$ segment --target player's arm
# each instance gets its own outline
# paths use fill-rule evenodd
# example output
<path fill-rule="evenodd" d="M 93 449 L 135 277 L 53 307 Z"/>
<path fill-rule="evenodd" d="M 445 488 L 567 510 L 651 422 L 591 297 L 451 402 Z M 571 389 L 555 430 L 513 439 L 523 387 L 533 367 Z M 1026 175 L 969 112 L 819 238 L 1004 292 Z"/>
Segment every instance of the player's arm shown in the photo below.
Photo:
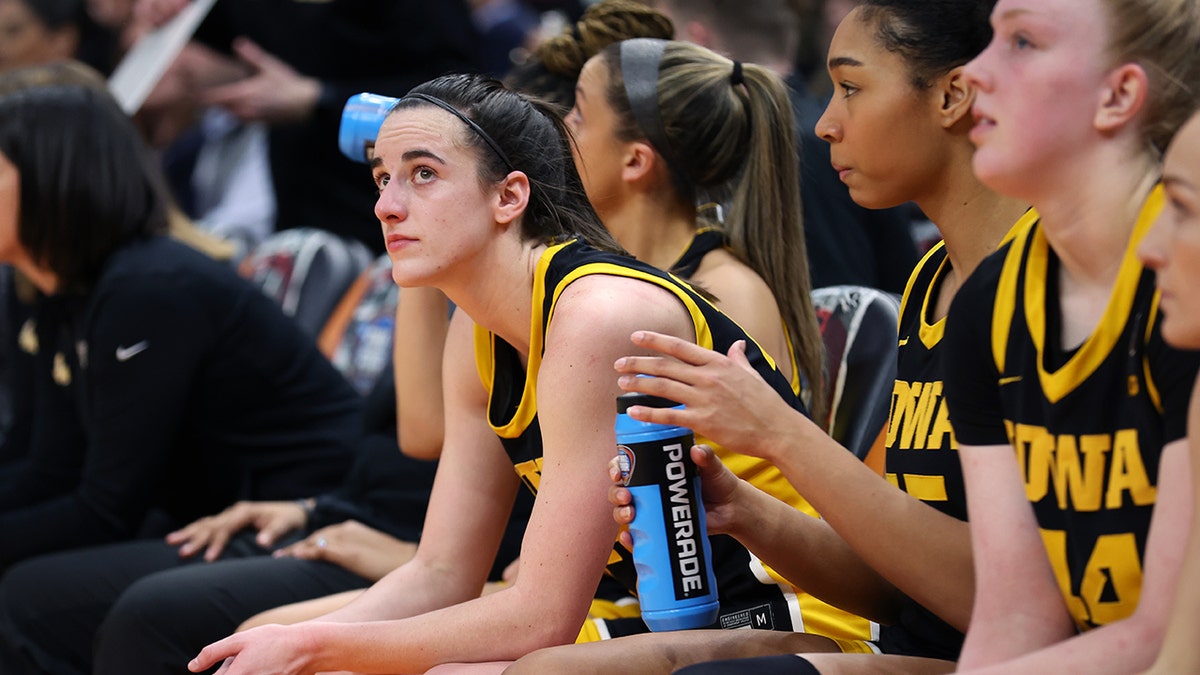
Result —
<path fill-rule="evenodd" d="M 748 365 L 737 346 L 726 356 L 670 337 L 642 331 L 634 336 L 634 344 L 654 350 L 663 356 L 623 358 L 617 365 L 623 388 L 657 394 L 686 404 L 686 410 L 651 409 L 645 419 L 689 427 L 731 450 L 767 459 L 775 464 L 824 519 L 820 522 L 806 516 L 776 523 L 800 529 L 791 535 L 761 536 L 770 526 L 757 522 L 740 530 L 763 541 L 743 543 L 796 585 L 827 602 L 885 622 L 899 607 L 893 585 L 956 627 L 966 628 L 974 589 L 968 525 L 936 510 L 890 485 L 802 414 L 789 407 Z M 782 547 L 777 557 L 770 549 L 792 539 L 814 552 L 807 555 Z M 747 509 L 749 517 L 762 517 L 774 511 Z M 851 564 L 846 548 L 851 549 L 862 562 Z M 636 372 L 657 376 L 653 378 L 632 378 Z M 850 576 L 852 570 L 864 571 L 861 576 Z M 827 564 L 827 555 L 841 566 Z M 839 537 L 830 537 L 829 526 Z"/>
<path fill-rule="evenodd" d="M 959 663 L 961 671 L 990 664 L 989 672 L 1010 673 L 1062 672 L 1065 663 L 1078 672 L 1137 672 L 1151 665 L 1160 646 L 1182 564 L 1190 512 L 1191 482 L 1186 441 L 1180 440 L 1167 445 L 1162 451 L 1155 506 L 1145 551 L 1142 584 L 1138 606 L 1129 617 L 1077 635 L 1073 631 L 1044 550 L 1025 550 L 1022 558 L 1005 567 L 988 565 L 982 560 L 977 570 L 981 591 L 976 601 L 977 615 L 972 618 L 972 628 Z M 990 533 L 986 552 L 989 559 L 1003 561 L 1001 531 L 989 527 L 980 536 Z M 984 576 L 1007 572 L 1038 575 L 1031 579 Z M 1007 603 L 1007 615 L 1001 596 L 1006 589 L 1013 592 Z M 968 506 L 975 505 L 969 493 L 973 486 L 968 484 Z M 1012 546 L 1014 532 L 1008 532 L 1007 542 Z M 1022 533 L 1021 542 L 1030 539 Z"/>

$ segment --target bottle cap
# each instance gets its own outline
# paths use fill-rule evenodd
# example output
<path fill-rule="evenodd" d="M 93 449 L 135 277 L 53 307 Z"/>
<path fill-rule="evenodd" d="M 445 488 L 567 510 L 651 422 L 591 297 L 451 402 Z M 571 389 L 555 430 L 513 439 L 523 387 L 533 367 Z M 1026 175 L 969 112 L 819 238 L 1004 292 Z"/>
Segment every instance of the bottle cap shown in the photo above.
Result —
<path fill-rule="evenodd" d="M 628 392 L 617 397 L 617 410 L 618 414 L 624 414 L 628 408 L 635 405 L 656 408 L 672 408 L 681 406 L 682 404 L 666 398 L 635 392 Z"/>
<path fill-rule="evenodd" d="M 360 93 L 348 99 L 343 109 L 339 127 L 338 142 L 339 148 L 343 155 L 354 161 L 362 163 L 367 163 L 366 149 L 369 145 L 373 145 L 384 120 L 394 105 L 399 101 L 395 98 L 368 93 Z"/>

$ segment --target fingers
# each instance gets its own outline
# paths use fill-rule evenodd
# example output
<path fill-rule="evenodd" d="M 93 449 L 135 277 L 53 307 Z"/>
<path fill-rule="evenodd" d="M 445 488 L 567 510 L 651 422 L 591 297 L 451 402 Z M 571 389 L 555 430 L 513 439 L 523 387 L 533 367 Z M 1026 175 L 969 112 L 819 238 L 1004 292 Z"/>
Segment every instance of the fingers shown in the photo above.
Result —
<path fill-rule="evenodd" d="M 154 27 L 158 27 L 165 23 L 179 13 L 188 4 L 187 0 L 140 0 L 134 7 L 135 18 L 145 22 Z"/>
<path fill-rule="evenodd" d="M 205 105 L 218 106 L 222 107 L 240 119 L 250 119 L 253 115 L 253 111 L 247 101 L 252 99 L 256 84 L 251 78 L 228 84 L 209 88 L 202 94 L 201 99 Z"/>
<path fill-rule="evenodd" d="M 270 548 L 282 536 L 295 528 L 294 524 L 281 517 L 277 517 L 266 521 L 260 525 L 258 534 L 256 536 L 256 543 L 263 548 Z"/>
<path fill-rule="evenodd" d="M 188 665 L 188 669 L 193 672 L 202 672 L 210 668 L 219 661 L 233 656 L 237 653 L 234 647 L 236 638 L 241 634 L 236 634 L 204 647 L 201 651 Z M 224 670 L 230 665 L 226 662 L 221 669 Z"/>
<path fill-rule="evenodd" d="M 308 537 L 289 546 L 278 550 L 272 554 L 276 557 L 291 557 L 308 560 L 324 560 L 329 559 L 330 541 L 324 530 L 319 530 Z"/>
<path fill-rule="evenodd" d="M 697 467 L 702 470 L 721 466 L 722 464 L 711 447 L 706 444 L 697 444 L 692 447 L 690 451 L 690 456 Z"/>
<path fill-rule="evenodd" d="M 644 422 L 692 428 L 695 420 L 694 413 L 686 409 L 670 408 L 656 408 L 644 406 L 631 406 L 625 411 L 631 418 Z M 675 401 L 686 403 L 686 401 L 679 400 L 685 397 L 663 393 L 657 395 Z"/>
<path fill-rule="evenodd" d="M 275 56 L 263 49 L 251 39 L 243 37 L 236 38 L 232 45 L 234 51 L 237 56 L 248 64 L 260 71 L 272 69 L 292 69 Z"/>
<path fill-rule="evenodd" d="M 618 539 L 622 545 L 624 545 L 630 552 L 634 547 L 632 536 L 627 528 L 622 528 L 618 535 Z"/>
<path fill-rule="evenodd" d="M 224 529 L 219 529 L 212 533 L 211 540 L 204 553 L 204 558 L 208 563 L 218 559 L 229 539 L 230 534 L 228 530 Z"/>
<path fill-rule="evenodd" d="M 173 546 L 179 546 L 178 551 L 179 556 L 183 558 L 190 557 L 198 552 L 209 542 L 211 529 L 211 518 L 204 518 L 182 529 L 170 533 L 164 538 L 167 544 Z"/>
<path fill-rule="evenodd" d="M 733 362 L 747 370 L 752 372 L 756 372 L 746 356 L 746 341 L 744 340 L 738 340 L 729 348 L 728 355 Z"/>
<path fill-rule="evenodd" d="M 715 353 L 688 340 L 651 331 L 635 331 L 631 336 L 631 341 L 638 346 L 648 348 L 692 365 L 701 365 L 708 362 Z"/>

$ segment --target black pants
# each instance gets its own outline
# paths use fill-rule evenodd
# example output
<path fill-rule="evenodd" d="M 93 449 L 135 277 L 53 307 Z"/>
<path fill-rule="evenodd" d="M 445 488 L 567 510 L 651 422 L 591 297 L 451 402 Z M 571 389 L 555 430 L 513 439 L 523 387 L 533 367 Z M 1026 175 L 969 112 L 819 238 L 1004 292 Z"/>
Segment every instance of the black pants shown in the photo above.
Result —
<path fill-rule="evenodd" d="M 800 655 L 779 655 L 736 659 L 708 662 L 685 667 L 675 671 L 676 675 L 742 675 L 746 673 L 754 673 L 758 675 L 819 675 L 818 671 Z"/>
<path fill-rule="evenodd" d="M 209 564 L 195 558 L 181 561 L 175 549 L 158 540 L 140 541 L 37 557 L 10 568 L 0 581 L 0 674 L 13 675 L 44 673 L 55 675 L 126 675 L 185 674 L 187 663 L 207 644 L 231 634 L 241 622 L 260 612 L 284 604 L 368 586 L 369 581 L 333 564 L 273 557 L 253 543 L 252 534 L 235 537 L 221 559 Z"/>

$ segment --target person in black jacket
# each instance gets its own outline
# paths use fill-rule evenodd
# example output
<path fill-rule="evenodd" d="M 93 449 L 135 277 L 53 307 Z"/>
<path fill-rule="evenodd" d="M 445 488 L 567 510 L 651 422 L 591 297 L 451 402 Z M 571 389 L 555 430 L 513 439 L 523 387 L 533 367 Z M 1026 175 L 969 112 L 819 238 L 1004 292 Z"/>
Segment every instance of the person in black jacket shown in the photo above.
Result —
<path fill-rule="evenodd" d="M 395 389 L 388 369 L 365 400 L 366 433 L 354 464 L 342 484 L 329 491 L 293 501 L 241 501 L 215 515 L 202 518 L 162 539 L 138 541 L 37 558 L 15 568 L 0 585 L 0 641 L 20 646 L 28 662 L 58 674 L 185 673 L 185 663 L 204 645 L 235 630 L 243 620 L 280 605 L 365 588 L 411 556 L 419 539 L 437 462 L 406 458 L 397 447 Z M 496 579 L 504 565 L 516 556 L 531 502 L 529 498 L 510 524 L 491 576 Z M 321 548 L 313 559 L 294 556 L 294 549 L 314 542 Z"/>
<path fill-rule="evenodd" d="M 0 76 L 0 262 L 12 264 L 40 292 L 29 317 L 13 328 L 22 358 L 30 359 L 29 381 L 15 388 L 30 395 L 27 446 L 4 451 L 23 459 L 0 471 L 0 569 L 35 555 L 162 534 L 241 499 L 290 500 L 337 487 L 351 463 L 362 422 L 361 399 L 272 301 L 225 266 L 165 236 L 167 221 L 163 192 L 134 127 L 107 92 L 86 84 L 28 84 L 34 78 L 20 69 Z"/>
<path fill-rule="evenodd" d="M 478 71 L 477 39 L 466 0 L 327 0 L 257 0 L 253 2 L 218 2 L 196 32 L 197 40 L 221 52 L 234 54 L 244 68 L 245 77 L 214 87 L 210 74 L 194 73 L 187 76 L 198 82 L 200 102 L 223 107 L 244 121 L 269 123 L 269 162 L 277 201 L 276 228 L 317 227 L 364 243 L 374 252 L 383 253 L 382 243 L 372 211 L 375 193 L 361 166 L 342 156 L 336 143 L 342 108 L 349 97 L 365 91 L 398 97 L 417 84 L 447 72 Z M 150 25 L 159 25 L 188 5 L 186 0 L 139 0 L 137 16 Z"/>

